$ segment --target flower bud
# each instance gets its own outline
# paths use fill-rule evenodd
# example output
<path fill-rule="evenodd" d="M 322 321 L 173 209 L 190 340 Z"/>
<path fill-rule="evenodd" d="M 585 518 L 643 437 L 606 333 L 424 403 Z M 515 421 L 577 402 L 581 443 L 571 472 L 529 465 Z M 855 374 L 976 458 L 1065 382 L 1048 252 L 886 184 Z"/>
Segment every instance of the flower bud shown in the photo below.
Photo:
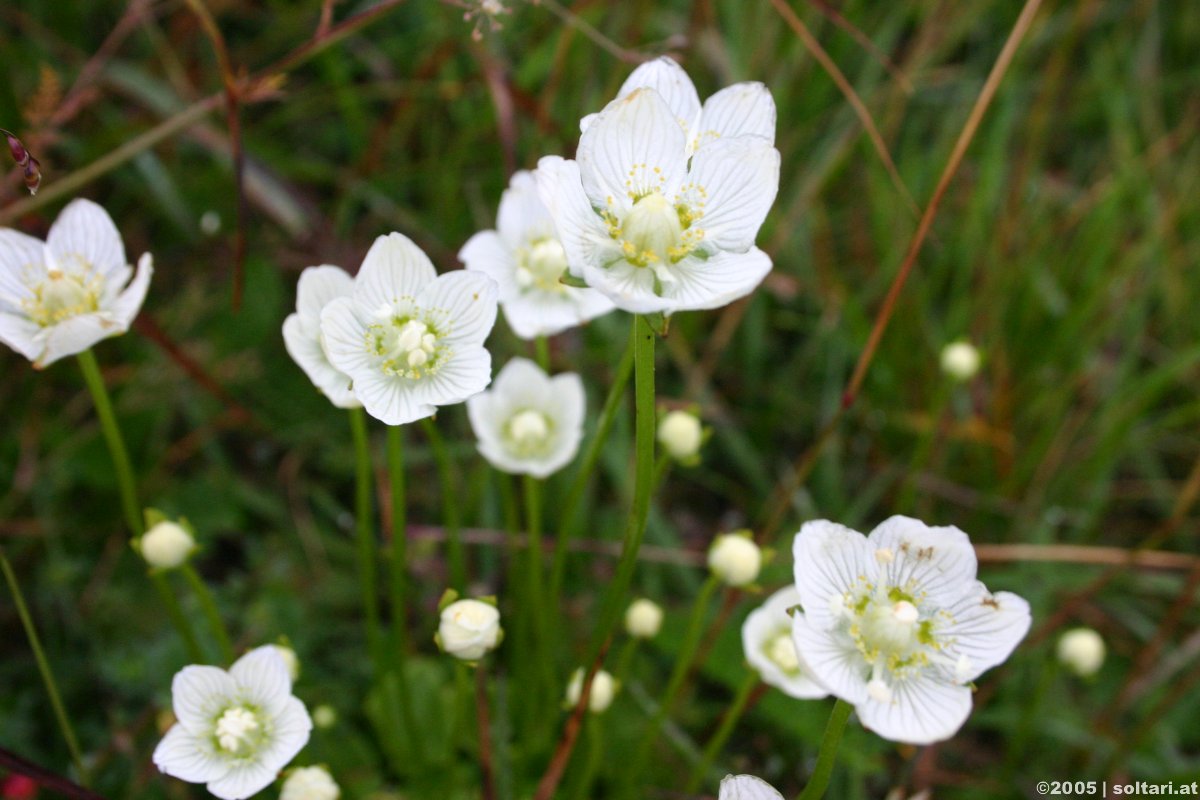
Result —
<path fill-rule="evenodd" d="M 588 708 L 593 713 L 602 713 L 610 706 L 619 686 L 610 673 L 601 669 L 594 675 L 589 696 Z M 574 707 L 581 697 L 585 673 L 582 668 L 578 668 L 572 675 L 566 690 L 566 702 L 568 707 Z"/>
<path fill-rule="evenodd" d="M 625 628 L 632 637 L 648 639 L 655 637 L 661 629 L 664 614 L 662 608 L 651 600 L 644 598 L 639 598 L 628 607 L 625 617 Z"/>
<path fill-rule="evenodd" d="M 1090 628 L 1082 627 L 1066 631 L 1059 639 L 1057 645 L 1057 657 L 1060 662 L 1081 677 L 1089 677 L 1095 674 L 1102 666 L 1106 653 L 1105 643 L 1099 633 Z"/>
<path fill-rule="evenodd" d="M 942 371 L 957 381 L 966 381 L 974 377 L 980 368 L 981 356 L 977 348 L 965 340 L 960 340 L 946 345 L 941 352 L 940 361 Z"/>
<path fill-rule="evenodd" d="M 142 556 L 151 567 L 162 569 L 173 569 L 184 564 L 196 547 L 194 539 L 189 531 L 177 523 L 167 520 L 163 520 L 152 526 L 140 539 L 139 548 Z"/>
<path fill-rule="evenodd" d="M 333 707 L 327 704 L 323 704 L 313 708 L 312 717 L 314 726 L 320 729 L 328 729 L 334 726 L 337 721 L 337 712 Z"/>
<path fill-rule="evenodd" d="M 693 414 L 683 411 L 677 410 L 669 413 L 659 423 L 657 436 L 660 443 L 671 457 L 681 461 L 695 458 L 698 454 L 702 441 L 702 430 L 700 420 Z"/>
<path fill-rule="evenodd" d="M 443 652 L 465 661 L 475 661 L 500 644 L 503 634 L 499 621 L 499 612 L 494 605 L 475 599 L 463 599 L 450 603 L 441 612 L 439 629 L 435 639 Z"/>
<path fill-rule="evenodd" d="M 741 587 L 750 584 L 757 578 L 762 565 L 762 554 L 760 549 L 749 536 L 747 531 L 720 535 L 715 539 L 708 552 L 708 565 L 713 574 L 728 586 Z"/>
<path fill-rule="evenodd" d="M 273 645 L 285 664 L 290 677 L 293 682 L 299 679 L 300 672 L 300 663 L 294 649 L 287 645 L 282 644 Z"/>
<path fill-rule="evenodd" d="M 341 794 L 340 789 L 326 768 L 319 766 L 297 768 L 291 770 L 283 784 L 279 800 L 338 800 Z"/>

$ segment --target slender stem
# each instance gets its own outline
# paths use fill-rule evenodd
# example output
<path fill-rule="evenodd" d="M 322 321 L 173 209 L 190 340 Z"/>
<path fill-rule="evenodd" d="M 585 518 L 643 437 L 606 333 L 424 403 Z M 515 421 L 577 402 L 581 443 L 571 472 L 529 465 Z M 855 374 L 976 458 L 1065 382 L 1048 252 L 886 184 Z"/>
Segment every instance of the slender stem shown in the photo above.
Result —
<path fill-rule="evenodd" d="M 535 349 L 537 362 L 543 371 L 549 372 L 551 363 L 550 352 L 548 338 L 544 336 L 538 336 L 535 340 Z"/>
<path fill-rule="evenodd" d="M 195 664 L 203 664 L 208 662 L 203 650 L 189 620 L 184 614 L 165 574 L 157 571 L 150 571 L 149 576 L 158 593 L 163 606 L 177 631 L 183 640 L 191 662 Z"/>
<path fill-rule="evenodd" d="M 79 745 L 61 699 L 53 673 L 44 652 L 35 626 L 26 604 L 16 576 L 4 551 L 0 547 L 0 565 L 24 629 L 62 734 L 66 743 L 80 783 L 86 786 L 88 780 Z"/>
<path fill-rule="evenodd" d="M 435 459 L 441 487 L 443 522 L 446 531 L 447 557 L 451 586 L 460 589 L 466 588 L 466 562 L 461 540 L 460 496 L 457 489 L 453 464 L 443 438 L 432 418 L 424 418 L 422 423 Z"/>
<path fill-rule="evenodd" d="M 123 512 L 128 526 L 135 535 L 141 535 L 144 531 L 141 507 L 138 501 L 134 476 L 126 447 L 114 414 L 113 408 L 94 354 L 90 349 L 79 353 L 77 358 L 86 383 L 90 391 L 117 476 Z"/>
<path fill-rule="evenodd" d="M 599 621 L 591 642 L 585 664 L 592 663 L 610 637 L 622 612 L 623 604 L 637 564 L 637 555 L 644 536 L 652 492 L 655 466 L 655 429 L 656 421 L 654 355 L 656 334 L 649 322 L 640 316 L 634 316 L 632 326 L 635 381 L 635 484 L 634 497 L 615 574 L 605 594 L 600 608 Z"/>
<path fill-rule="evenodd" d="M 760 682 L 758 673 L 750 671 L 739 688 L 732 703 L 725 713 L 718 728 L 706 744 L 701 759 L 694 767 L 690 778 L 684 791 L 686 795 L 695 794 L 704 778 L 711 768 L 716 756 L 723 748 L 736 726 L 746 708 L 751 695 Z"/>
<path fill-rule="evenodd" d="M 212 594 L 202 578 L 190 563 L 185 563 L 180 569 L 189 585 L 198 598 L 203 612 L 218 644 L 221 654 L 223 663 L 227 665 L 232 663 L 234 659 L 234 652 L 229 635 L 221 618 L 219 611 Z"/>
<path fill-rule="evenodd" d="M 384 672 L 382 645 L 377 598 L 377 577 L 376 546 L 372 516 L 372 468 L 365 414 L 361 408 L 350 409 L 349 416 L 356 461 L 355 513 L 359 574 L 368 646 L 377 678 Z"/>
<path fill-rule="evenodd" d="M 424 757 L 423 739 L 414 714 L 406 665 L 409 646 L 407 624 L 407 596 L 408 592 L 407 561 L 407 513 L 403 453 L 403 432 L 400 426 L 388 426 L 386 440 L 387 461 L 391 491 L 391 578 L 390 585 L 393 632 L 393 667 L 398 679 L 400 713 L 418 761 L 423 763 Z"/>
<path fill-rule="evenodd" d="M 551 573 L 550 592 L 549 596 L 559 602 L 564 577 L 566 560 L 570 540 L 576 532 L 576 512 L 601 451 L 608 438 L 633 367 L 634 337 L 629 344 L 616 369 L 612 385 L 601 414 L 596 432 L 589 442 L 579 469 L 566 493 L 559 521 L 559 533 L 556 544 Z"/>
<path fill-rule="evenodd" d="M 495 771 L 493 765 L 491 724 L 488 703 L 488 688 L 485 669 L 481 666 L 476 669 L 476 708 L 478 727 L 480 761 L 483 781 L 482 790 L 483 800 L 495 800 L 497 796 L 496 791 Z"/>
<path fill-rule="evenodd" d="M 836 757 L 836 755 L 847 721 L 854 706 L 838 698 L 830 716 L 821 743 L 817 762 L 809 781 L 802 793 L 798 796 L 798 800 L 820 800 L 828 787 Z"/>

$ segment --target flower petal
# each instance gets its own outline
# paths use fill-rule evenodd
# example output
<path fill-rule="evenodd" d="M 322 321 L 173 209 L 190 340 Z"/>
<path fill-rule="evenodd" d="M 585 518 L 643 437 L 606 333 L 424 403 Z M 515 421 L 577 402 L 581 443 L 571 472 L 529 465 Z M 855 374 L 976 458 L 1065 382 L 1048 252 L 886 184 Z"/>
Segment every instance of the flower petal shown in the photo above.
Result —
<path fill-rule="evenodd" d="M 502 194 L 497 215 L 497 231 L 511 249 L 522 246 L 531 239 L 550 237 L 554 235 L 554 223 L 549 211 L 539 197 L 536 180 L 532 172 L 522 170 L 513 174 L 508 187 Z"/>
<path fill-rule="evenodd" d="M 604 266 L 620 256 L 620 246 L 608 234 L 601 218 L 593 208 L 583 188 L 579 164 L 575 161 L 565 160 L 557 156 L 548 156 L 540 159 L 535 173 L 540 197 L 553 217 L 559 240 L 566 252 L 569 270 L 576 276 L 584 277 L 588 266 Z"/>
<path fill-rule="evenodd" d="M 143 304 L 148 291 L 149 282 L 153 274 L 153 258 L 148 252 L 140 257 L 134 278 L 125 290 L 121 292 L 112 305 L 110 311 L 112 315 L 123 323 L 122 332 L 130 326 Z"/>
<path fill-rule="evenodd" d="M 437 276 L 436 269 L 423 251 L 407 237 L 395 232 L 377 238 L 366 255 L 354 282 L 354 299 L 374 314 L 383 308 L 391 308 L 403 297 L 415 297 Z"/>
<path fill-rule="evenodd" d="M 366 338 L 367 327 L 372 323 L 367 319 L 367 312 L 351 298 L 339 298 L 330 302 L 321 312 L 320 334 L 324 343 L 324 351 L 331 365 L 357 382 L 370 373 L 379 373 L 376 363 L 377 357 L 368 350 Z"/>
<path fill-rule="evenodd" d="M 782 800 L 782 795 L 768 783 L 754 776 L 748 775 L 741 775 L 735 776 L 729 775 L 721 780 L 718 800 Z"/>
<path fill-rule="evenodd" d="M 354 289 L 354 278 L 340 267 L 329 265 L 321 265 L 306 268 L 302 272 L 297 283 L 297 311 L 306 322 L 310 321 L 319 324 L 320 312 L 329 302 L 340 297 L 350 297 Z"/>
<path fill-rule="evenodd" d="M 208 791 L 222 800 L 243 800 L 254 795 L 274 782 L 279 772 L 279 767 L 273 767 L 254 760 L 244 760 L 233 764 L 225 775 L 207 784 Z"/>
<path fill-rule="evenodd" d="M 806 522 L 794 539 L 793 546 L 795 583 L 801 595 L 805 616 L 814 628 L 825 630 L 833 627 L 838 622 L 830 603 L 838 600 L 860 580 L 872 578 L 877 572 L 878 566 L 873 556 L 874 550 L 862 534 L 844 526 L 824 520 Z"/>
<path fill-rule="evenodd" d="M 743 252 L 752 246 L 759 230 L 776 197 L 779 182 L 780 154 L 767 140 L 757 137 L 737 137 L 715 141 L 700 149 L 693 158 L 687 181 L 681 200 L 693 208 L 702 208 L 702 214 L 696 223 L 704 232 L 704 244 L 722 250 Z"/>
<path fill-rule="evenodd" d="M 237 660 L 229 670 L 229 674 L 238 686 L 240 698 L 263 709 L 267 713 L 273 716 L 281 711 L 291 692 L 291 679 L 285 663 L 277 648 L 272 645 L 264 645 L 250 651 Z"/>
<path fill-rule="evenodd" d="M 306 334 L 300 314 L 294 313 L 286 318 L 283 327 L 283 337 L 287 351 L 317 388 L 338 408 L 356 408 L 361 406 L 350 387 L 351 381 L 350 377 L 338 370 L 329 362 L 318 337 Z"/>
<path fill-rule="evenodd" d="M 367 413 L 388 425 L 401 425 L 434 415 L 437 410 L 435 406 L 418 398 L 414 382 L 404 378 L 387 376 L 378 370 L 368 370 L 355 376 L 353 389 Z M 431 380 L 428 376 L 421 381 Z"/>
<path fill-rule="evenodd" d="M 172 726 L 157 746 L 152 757 L 154 764 L 161 772 L 191 783 L 205 783 L 222 777 L 229 769 L 229 762 L 215 752 L 212 735 L 194 734 L 180 724 Z"/>
<path fill-rule="evenodd" d="M 507 302 L 521 294 L 515 280 L 516 261 L 512 251 L 498 232 L 488 230 L 475 233 L 459 251 L 458 258 L 465 266 L 467 270 L 481 273 L 490 277 L 497 283 L 499 302 Z"/>
<path fill-rule="evenodd" d="M 613 302 L 616 307 L 631 313 L 648 313 L 679 310 L 674 301 L 669 298 L 655 294 L 655 273 L 650 269 L 633 265 L 623 260 L 618 260 L 605 267 L 585 266 L 583 276 L 590 286 L 601 292 Z"/>
<path fill-rule="evenodd" d="M 172 681 L 172 698 L 174 714 L 180 723 L 198 735 L 211 735 L 216 719 L 223 710 L 237 699 L 237 684 L 227 671 L 212 666 L 190 665 L 177 672 Z"/>
<path fill-rule="evenodd" d="M 458 346 L 482 344 L 494 326 L 498 308 L 497 302 L 498 288 L 496 281 L 484 274 L 475 271 L 457 270 L 439 276 L 424 288 L 416 300 L 422 315 L 440 334 L 439 340 Z"/>
<path fill-rule="evenodd" d="M 969 715 L 972 705 L 970 688 L 923 677 L 893 683 L 891 700 L 883 701 L 868 697 L 856 704 L 856 712 L 863 725 L 886 739 L 916 745 L 924 745 L 950 738 L 959 730 Z"/>
<path fill-rule="evenodd" d="M 619 90 L 617 97 L 622 99 L 640 88 L 650 88 L 656 90 L 666 103 L 678 123 L 690 138 L 694 136 L 701 116 L 701 105 L 696 88 L 684 69 L 674 60 L 666 56 L 642 63 L 630 75 Z M 589 119 L 588 127 L 595 121 Z M 585 124 L 581 120 L 581 129 Z"/>
<path fill-rule="evenodd" d="M 69 274 L 77 274 L 90 266 L 103 276 L 128 264 L 120 234 L 108 213 L 100 206 L 89 200 L 80 198 L 71 202 L 62 210 L 47 235 L 47 248 L 57 267 Z"/>
<path fill-rule="evenodd" d="M 894 558 L 880 567 L 881 580 L 886 581 L 888 587 L 898 587 L 925 594 L 933 606 L 944 607 L 959 601 L 975 581 L 977 562 L 975 552 L 966 534 L 956 527 L 930 527 L 917 519 L 896 515 L 879 524 L 868 537 L 871 547 L 890 550 Z"/>
<path fill-rule="evenodd" d="M 939 638 L 944 633 L 954 639 L 949 649 L 952 657 L 967 656 L 969 669 L 957 677 L 963 681 L 973 680 L 985 671 L 1005 661 L 1027 633 L 1031 623 L 1030 606 L 1023 598 L 1008 592 L 989 593 L 983 583 L 975 582 L 973 589 L 962 600 L 946 609 L 954 621 L 938 631 Z"/>
<path fill-rule="evenodd" d="M 447 405 L 460 403 L 486 389 L 491 379 L 491 354 L 480 345 L 459 344 L 455 346 L 455 352 L 433 373 L 413 382 L 411 390 L 416 402 L 433 406 Z"/>
<path fill-rule="evenodd" d="M 43 369 L 64 357 L 81 353 L 103 339 L 123 333 L 127 328 L 105 313 L 91 313 L 68 318 L 57 324 L 44 328 L 42 332 L 42 351 L 32 365 L 36 369 Z"/>
<path fill-rule="evenodd" d="M 33 291 L 30 284 L 40 281 L 46 277 L 45 255 L 45 246 L 42 241 L 12 229 L 0 229 L 0 310 L 18 311 L 21 300 L 33 298 Z"/>
<path fill-rule="evenodd" d="M 686 137 L 672 112 L 658 92 L 650 88 L 641 88 L 609 104 L 581 138 L 576 156 L 584 190 L 593 207 L 622 211 L 631 207 L 635 200 L 656 190 L 669 198 L 674 197 L 687 174 Z"/>
<path fill-rule="evenodd" d="M 310 716 L 302 701 L 294 697 L 288 697 L 286 703 L 272 721 L 271 741 L 259 755 L 259 761 L 277 770 L 286 766 L 305 745 L 309 740 L 313 724 Z"/>
<path fill-rule="evenodd" d="M 41 334 L 44 329 L 25 317 L 9 313 L 0 312 L 0 341 L 33 362 L 39 356 L 42 351 L 43 346 Z"/>
<path fill-rule="evenodd" d="M 519 338 L 529 340 L 542 336 L 552 336 L 615 310 L 614 304 L 602 293 L 593 289 L 568 288 L 559 294 L 534 289 L 507 300 L 502 300 L 502 308 L 509 326 Z"/>
<path fill-rule="evenodd" d="M 497 375 L 489 393 L 504 402 L 507 407 L 515 410 L 523 408 L 546 409 L 553 403 L 552 385 L 548 376 L 537 364 L 527 358 L 515 357 L 507 362 Z"/>
<path fill-rule="evenodd" d="M 662 284 L 664 298 L 669 304 L 671 312 L 719 308 L 748 295 L 759 285 L 772 268 L 770 257 L 756 247 L 744 253 L 720 252 L 707 259 L 693 257 L 682 260 L 670 270 L 676 280 Z"/>
<path fill-rule="evenodd" d="M 819 629 L 812 624 L 807 613 L 794 612 L 792 616 L 792 637 L 802 672 L 830 693 L 853 704 L 861 703 L 867 696 L 867 680 L 870 670 L 852 639 L 843 633 Z"/>
<path fill-rule="evenodd" d="M 789 585 L 771 595 L 765 603 L 750 613 L 742 626 L 742 644 L 745 658 L 758 673 L 764 682 L 779 689 L 790 696 L 802 699 L 815 699 L 827 696 L 828 692 L 804 673 L 803 668 L 796 672 L 787 672 L 768 655 L 766 648 L 770 642 L 783 633 L 791 640 L 792 621 L 789 610 L 800 605 L 800 595 L 794 585 Z"/>
<path fill-rule="evenodd" d="M 731 85 L 713 94 L 704 103 L 698 135 L 700 148 L 719 139 L 748 135 L 763 137 L 773 144 L 776 130 L 776 108 L 771 93 L 761 82 L 744 82 Z"/>

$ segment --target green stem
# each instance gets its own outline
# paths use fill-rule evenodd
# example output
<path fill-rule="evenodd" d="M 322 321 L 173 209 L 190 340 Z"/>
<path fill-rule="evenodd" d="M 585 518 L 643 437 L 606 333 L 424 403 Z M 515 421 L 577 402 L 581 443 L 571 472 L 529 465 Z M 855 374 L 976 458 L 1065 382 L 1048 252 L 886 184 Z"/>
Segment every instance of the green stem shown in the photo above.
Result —
<path fill-rule="evenodd" d="M 409 644 L 407 614 L 408 579 L 407 572 L 407 513 L 403 453 L 403 432 L 400 426 L 388 426 L 386 440 L 387 461 L 391 491 L 391 574 L 390 589 L 392 610 L 394 659 L 393 667 L 398 678 L 400 712 L 418 761 L 424 762 L 423 743 L 412 705 L 409 677 L 406 667 Z"/>
<path fill-rule="evenodd" d="M 349 416 L 356 461 L 355 514 L 358 566 L 368 646 L 377 679 L 383 673 L 383 655 L 377 599 L 377 575 L 376 546 L 372 516 L 372 480 L 373 474 L 365 414 L 361 408 L 350 409 Z"/>
<path fill-rule="evenodd" d="M 548 646 L 547 611 L 543 590 L 542 503 L 542 480 L 525 474 L 522 479 L 527 531 L 527 593 L 524 611 L 527 615 L 532 644 L 531 651 L 533 660 L 541 674 L 537 707 L 540 713 L 542 698 L 549 699 L 557 684 Z"/>
<path fill-rule="evenodd" d="M 758 672 L 750 671 L 739 688 L 731 706 L 727 710 L 718 728 L 706 744 L 700 761 L 695 766 L 684 791 L 686 795 L 695 794 L 718 754 L 724 746 L 746 708 L 749 699 L 753 691 L 760 683 Z"/>
<path fill-rule="evenodd" d="M 195 664 L 209 663 L 189 620 L 184 614 L 166 575 L 158 571 L 150 571 L 149 576 L 172 623 L 183 640 L 191 662 Z"/>
<path fill-rule="evenodd" d="M 422 422 L 436 463 L 441 489 L 443 520 L 446 532 L 447 556 L 451 587 L 461 590 L 466 587 L 466 562 L 461 540 L 460 496 L 456 484 L 453 464 L 443 438 L 431 418 L 424 418 Z"/>
<path fill-rule="evenodd" d="M 608 438 L 633 367 L 634 338 L 631 338 L 623 356 L 617 367 L 611 387 L 600 417 L 596 432 L 589 442 L 579 469 L 566 493 L 559 521 L 559 533 L 556 543 L 551 573 L 550 596 L 556 603 L 561 602 L 561 594 L 569 543 L 576 531 L 576 512 L 602 449 Z"/>
<path fill-rule="evenodd" d="M 114 414 L 113 408 L 94 354 L 90 349 L 78 354 L 77 358 L 86 383 L 90 391 L 117 476 L 123 512 L 128 526 L 135 535 L 140 535 L 145 531 L 140 505 L 138 501 L 134 476 L 127 450 Z"/>
<path fill-rule="evenodd" d="M 853 709 L 852 705 L 838 698 L 832 711 L 822 738 L 817 762 L 809 781 L 802 793 L 798 796 L 798 800 L 820 800 L 828 787 L 836 758 L 836 754 L 848 719 Z"/>
<path fill-rule="evenodd" d="M 196 595 L 201 605 L 202 610 L 215 637 L 225 666 L 231 664 L 234 659 L 234 651 L 228 634 L 212 594 L 199 574 L 189 562 L 179 568 L 192 590 Z"/>
<path fill-rule="evenodd" d="M 637 563 L 637 557 L 645 532 L 652 492 L 655 467 L 655 428 L 656 422 L 654 357 L 656 333 L 647 320 L 641 316 L 634 316 L 632 325 L 635 383 L 635 484 L 634 497 L 624 536 L 621 553 L 614 576 L 604 596 L 600 609 L 599 622 L 592 639 L 584 665 L 592 664 L 617 625 Z"/>
<path fill-rule="evenodd" d="M 27 607 L 16 576 L 4 551 L 0 547 L 0 564 L 31 648 L 63 737 L 66 743 L 80 783 L 86 785 L 88 780 L 79 745 L 61 699 L 54 676 L 44 652 L 35 626 Z"/>
<path fill-rule="evenodd" d="M 535 350 L 537 363 L 544 372 L 549 372 L 551 363 L 548 338 L 544 336 L 539 336 L 535 338 Z"/>

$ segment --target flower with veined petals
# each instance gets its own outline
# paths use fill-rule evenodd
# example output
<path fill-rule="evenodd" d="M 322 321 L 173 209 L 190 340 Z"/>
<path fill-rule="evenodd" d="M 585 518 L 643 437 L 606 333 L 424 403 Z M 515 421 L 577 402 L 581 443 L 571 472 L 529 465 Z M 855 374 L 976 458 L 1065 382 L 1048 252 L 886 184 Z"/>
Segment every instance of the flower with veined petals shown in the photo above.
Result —
<path fill-rule="evenodd" d="M 330 363 L 352 379 L 352 388 L 367 413 L 389 425 L 399 425 L 434 415 L 438 406 L 459 403 L 485 389 L 490 379 L 491 356 L 482 344 L 494 325 L 497 308 L 497 286 L 490 277 L 461 270 L 438 276 L 428 257 L 410 240 L 398 232 L 376 239 L 356 277 L 352 295 L 331 300 L 321 311 L 321 332 Z"/>
<path fill-rule="evenodd" d="M 825 520 L 806 522 L 794 540 L 795 578 L 804 612 L 793 614 L 793 636 L 801 667 L 834 695 L 854 705 L 861 723 L 887 739 L 920 745 L 948 739 L 963 725 L 972 707 L 970 681 L 1005 660 L 1030 628 L 1030 611 L 1027 601 L 1009 592 L 990 593 L 976 578 L 977 558 L 966 534 L 954 527 L 930 527 L 910 517 L 893 516 L 876 527 L 869 536 Z"/>
<path fill-rule="evenodd" d="M 828 692 L 803 672 L 792 637 L 792 621 L 789 611 L 800 604 L 800 594 L 794 586 L 788 586 L 776 592 L 761 606 L 750 613 L 742 627 L 742 639 L 745 658 L 766 683 L 779 689 L 790 696 L 803 699 L 815 699 L 827 696 Z"/>
<path fill-rule="evenodd" d="M 759 84 L 738 84 L 714 95 L 702 109 L 690 80 L 674 62 L 660 60 L 635 72 L 616 100 L 581 124 L 584 129 L 574 162 L 555 156 L 541 158 L 535 174 L 542 199 L 551 212 L 572 273 L 609 297 L 619 308 L 636 313 L 718 308 L 750 293 L 771 269 L 771 260 L 753 242 L 778 190 L 780 156 L 773 144 L 775 112 L 769 93 Z"/>
<path fill-rule="evenodd" d="M 352 379 L 332 365 L 326 352 L 321 331 L 321 312 L 333 299 L 352 296 L 355 281 L 347 272 L 336 266 L 322 265 L 307 268 L 301 273 L 297 288 L 296 312 L 286 317 L 283 327 L 283 335 L 287 351 L 318 389 L 338 408 L 357 408 L 362 406 L 350 386 Z"/>
<path fill-rule="evenodd" d="M 257 648 L 238 659 L 228 671 L 211 666 L 189 665 L 175 675 L 172 685 L 173 708 L 177 721 L 156 748 L 152 759 L 160 771 L 191 783 L 205 783 L 209 792 L 222 800 L 242 800 L 255 794 L 274 781 L 279 771 L 301 750 L 309 739 L 312 723 L 304 704 L 292 695 L 287 668 L 275 647 L 269 645 Z"/>
<path fill-rule="evenodd" d="M 490 390 L 467 400 L 468 415 L 478 441 L 479 452 L 497 469 L 514 474 L 527 474 L 539 478 L 547 477 L 568 464 L 577 451 L 582 437 L 586 398 L 582 381 L 576 373 L 565 373 L 550 377 L 531 361 L 514 357 L 498 374 Z"/>
<path fill-rule="evenodd" d="M 509 186 L 502 195 L 497 216 L 497 229 L 478 232 L 469 239 L 458 254 L 468 270 L 475 270 L 491 276 L 499 286 L 499 300 L 509 326 L 517 336 L 523 339 L 554 335 L 613 310 L 614 306 L 602 293 L 592 289 L 570 287 L 560 281 L 567 268 L 566 253 L 556 236 L 553 219 L 539 198 L 533 173 L 520 171 L 513 175 Z"/>
<path fill-rule="evenodd" d="M 33 362 L 35 369 L 41 369 L 64 357 L 83 352 L 102 339 L 125 333 L 144 302 L 153 270 L 151 255 L 142 254 L 135 272 L 127 262 L 123 242 L 111 218 L 99 205 L 82 198 L 68 203 L 51 227 L 45 242 L 11 229 L 0 229 L 0 340 Z"/>
<path fill-rule="evenodd" d="M 783 800 L 782 795 L 769 784 L 759 778 L 749 775 L 728 775 L 721 781 L 718 800 Z"/>

